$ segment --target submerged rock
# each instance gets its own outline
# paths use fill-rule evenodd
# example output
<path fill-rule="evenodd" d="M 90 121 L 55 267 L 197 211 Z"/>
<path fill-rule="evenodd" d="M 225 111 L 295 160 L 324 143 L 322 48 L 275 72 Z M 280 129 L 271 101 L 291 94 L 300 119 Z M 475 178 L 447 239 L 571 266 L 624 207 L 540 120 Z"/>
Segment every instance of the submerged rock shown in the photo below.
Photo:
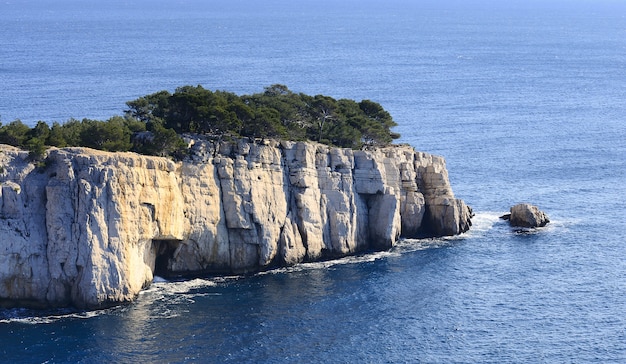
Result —
<path fill-rule="evenodd" d="M 254 272 L 273 267 L 348 255 L 371 249 L 388 249 L 401 237 L 456 235 L 468 230 L 471 224 L 471 209 L 453 195 L 443 157 L 417 152 L 409 146 L 394 146 L 365 151 L 333 148 L 315 143 L 266 141 L 259 143 L 242 140 L 230 143 L 195 140 L 188 160 L 182 162 L 131 153 L 110 153 L 83 148 L 50 149 L 44 167 L 37 167 L 28 161 L 28 152 L 0 145 L 0 303 L 7 305 L 100 307 L 130 301 L 158 275 L 163 277 Z"/>
<path fill-rule="evenodd" d="M 503 215 L 501 219 L 508 220 L 511 226 L 529 228 L 542 227 L 548 224 L 550 221 L 548 217 L 544 212 L 540 211 L 538 207 L 530 204 L 522 203 L 524 204 L 518 204 L 510 208 L 510 214 Z"/>

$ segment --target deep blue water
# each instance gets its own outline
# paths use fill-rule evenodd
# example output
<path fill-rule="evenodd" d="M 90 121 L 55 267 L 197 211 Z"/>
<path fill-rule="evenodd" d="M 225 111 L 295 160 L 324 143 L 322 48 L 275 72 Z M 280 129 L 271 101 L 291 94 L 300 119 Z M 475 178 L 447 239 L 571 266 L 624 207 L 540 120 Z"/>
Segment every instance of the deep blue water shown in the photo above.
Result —
<path fill-rule="evenodd" d="M 404 143 L 446 157 L 454 192 L 475 209 L 474 230 L 457 238 L 403 242 L 392 251 L 324 263 L 305 265 L 255 276 L 155 284 L 133 304 L 103 311 L 81 313 L 14 310 L 0 311 L 0 362 L 295 362 L 448 363 L 459 362 L 598 362 L 626 362 L 626 4 L 617 0 L 492 1 L 488 0 L 290 1 L 198 1 L 26 1 L 10 0 L 0 3 L 0 118 L 5 123 L 18 118 L 32 125 L 35 121 L 65 121 L 72 117 L 106 118 L 123 112 L 125 102 L 159 90 L 190 84 L 240 93 L 255 93 L 274 83 L 284 83 L 296 92 L 379 101 L 395 118 Z M 496 218 L 515 203 L 530 201 L 549 214 L 553 222 L 546 228 L 527 234 L 517 233 Z"/>

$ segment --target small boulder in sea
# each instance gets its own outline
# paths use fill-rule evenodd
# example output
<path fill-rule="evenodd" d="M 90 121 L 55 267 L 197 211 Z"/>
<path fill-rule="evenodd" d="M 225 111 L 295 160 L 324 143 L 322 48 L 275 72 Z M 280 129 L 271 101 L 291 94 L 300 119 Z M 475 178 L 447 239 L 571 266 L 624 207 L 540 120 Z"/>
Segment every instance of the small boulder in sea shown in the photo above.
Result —
<path fill-rule="evenodd" d="M 538 207 L 527 203 L 522 203 L 511 207 L 510 214 L 503 215 L 500 219 L 508 220 L 511 226 L 529 228 L 542 227 L 549 223 L 550 221 L 548 217 L 544 212 L 540 211 Z"/>

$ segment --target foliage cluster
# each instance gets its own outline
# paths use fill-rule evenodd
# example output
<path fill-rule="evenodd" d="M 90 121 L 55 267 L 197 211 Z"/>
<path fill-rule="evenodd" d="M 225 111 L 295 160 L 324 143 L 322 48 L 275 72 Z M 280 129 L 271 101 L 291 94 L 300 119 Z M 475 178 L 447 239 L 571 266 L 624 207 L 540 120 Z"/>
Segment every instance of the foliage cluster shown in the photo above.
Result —
<path fill-rule="evenodd" d="M 185 86 L 177 88 L 173 94 L 163 90 L 127 103 L 128 109 L 125 115 L 144 122 L 148 125 L 157 125 L 173 129 L 179 133 L 194 133 L 240 137 L 267 138 L 288 138 L 294 140 L 311 140 L 330 145 L 351 148 L 359 148 L 365 145 L 386 145 L 399 136 L 389 130 L 396 124 L 388 113 L 379 104 L 369 100 L 358 102 L 346 99 L 337 100 L 328 96 L 319 95 L 313 96 L 293 92 L 283 85 L 276 84 L 265 88 L 264 92 L 250 95 L 238 96 L 230 92 L 205 90 L 202 86 Z"/>
<path fill-rule="evenodd" d="M 293 92 L 283 85 L 271 85 L 261 93 L 239 96 L 229 92 L 207 90 L 200 86 L 185 86 L 177 88 L 173 94 L 164 90 L 128 102 L 124 117 L 115 116 L 105 121 L 87 119 L 79 120 L 72 119 L 62 124 L 55 121 L 51 126 L 40 120 L 32 129 L 19 120 L 0 126 L 0 142 L 29 150 L 32 160 L 41 160 L 48 146 L 62 147 L 79 146 L 108 151 L 134 151 L 142 154 L 180 157 L 184 155 L 186 146 L 180 134 L 185 133 L 194 133 L 225 137 L 275 138 L 297 140 L 311 140 L 339 147 L 356 148 L 367 146 L 386 145 L 399 136 L 390 130 L 395 124 L 390 115 L 377 103 L 367 100 L 357 102 L 346 99 L 335 100 L 331 97 L 320 95 L 312 96 Z"/>
<path fill-rule="evenodd" d="M 147 133 L 146 124 L 135 119 L 126 117 L 115 116 L 105 121 L 87 119 L 79 120 L 72 119 L 62 124 L 54 122 L 51 127 L 46 122 L 40 121 L 31 129 L 18 119 L 6 125 L 0 124 L 0 143 L 11 145 L 29 150 L 31 159 L 37 161 L 42 160 L 47 146 L 62 147 L 87 147 L 107 151 L 133 151 L 144 154 L 157 155 L 171 155 L 175 156 L 184 148 L 185 144 L 181 137 L 172 130 L 157 127 L 152 132 Z"/>

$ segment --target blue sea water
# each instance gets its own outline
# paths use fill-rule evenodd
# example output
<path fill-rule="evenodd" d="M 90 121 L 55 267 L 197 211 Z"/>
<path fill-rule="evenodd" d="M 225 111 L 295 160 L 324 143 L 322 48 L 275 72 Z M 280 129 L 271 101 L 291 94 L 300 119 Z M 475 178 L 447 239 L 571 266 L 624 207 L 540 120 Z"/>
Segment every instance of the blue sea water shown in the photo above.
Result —
<path fill-rule="evenodd" d="M 253 93 L 278 82 L 297 92 L 378 101 L 393 115 L 404 143 L 446 157 L 453 190 L 476 211 L 473 229 L 458 238 L 403 241 L 391 251 L 273 271 L 250 277 L 231 277 L 155 283 L 132 304 L 96 312 L 0 310 L 0 361 L 15 363 L 116 362 L 303 363 L 307 362 L 428 363 L 626 363 L 626 10 L 626 2 L 618 0 L 386 0 L 293 1 L 283 0 L 30 1 L 5 0 L 0 5 L 0 117 L 4 124 L 18 118 L 31 125 L 39 120 L 64 122 L 70 118 L 106 118 L 124 112 L 125 102 L 156 91 L 190 84 L 239 93 Z M 517 233 L 497 218 L 518 202 L 532 202 L 548 213 L 553 222 L 545 228 L 528 233 Z"/>

